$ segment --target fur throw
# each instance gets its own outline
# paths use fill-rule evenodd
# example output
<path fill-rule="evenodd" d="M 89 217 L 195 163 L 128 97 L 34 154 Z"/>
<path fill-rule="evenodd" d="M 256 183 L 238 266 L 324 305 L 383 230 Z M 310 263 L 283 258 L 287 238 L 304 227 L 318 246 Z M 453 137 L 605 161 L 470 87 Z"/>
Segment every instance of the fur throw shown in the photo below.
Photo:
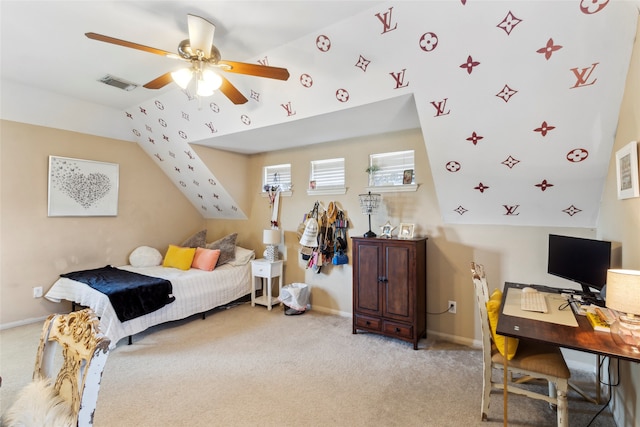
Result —
<path fill-rule="evenodd" d="M 19 392 L 17 400 L 7 412 L 3 415 L 3 425 L 9 427 L 71 427 L 75 425 L 76 421 L 69 404 L 65 400 L 59 396 L 49 381 L 45 380 L 34 380 Z"/>

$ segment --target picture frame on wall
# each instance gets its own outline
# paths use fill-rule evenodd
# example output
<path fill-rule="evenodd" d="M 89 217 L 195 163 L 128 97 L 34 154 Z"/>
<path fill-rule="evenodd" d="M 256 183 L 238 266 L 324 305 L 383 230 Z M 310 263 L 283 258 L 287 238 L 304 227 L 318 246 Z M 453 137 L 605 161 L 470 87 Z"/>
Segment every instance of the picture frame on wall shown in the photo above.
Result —
<path fill-rule="evenodd" d="M 413 169 L 408 169 L 403 171 L 403 185 L 411 184 L 413 181 Z"/>
<path fill-rule="evenodd" d="M 414 230 L 414 224 L 405 223 L 401 223 L 400 226 L 399 231 L 398 238 L 403 239 L 409 239 L 413 238 Z"/>
<path fill-rule="evenodd" d="M 119 164 L 55 156 L 49 156 L 48 193 L 48 217 L 77 216 L 117 216 L 118 204 Z"/>
<path fill-rule="evenodd" d="M 640 191 L 638 179 L 638 158 L 637 141 L 632 141 L 616 152 L 616 165 L 617 187 L 617 193 L 618 199 L 626 199 L 640 196 Z"/>

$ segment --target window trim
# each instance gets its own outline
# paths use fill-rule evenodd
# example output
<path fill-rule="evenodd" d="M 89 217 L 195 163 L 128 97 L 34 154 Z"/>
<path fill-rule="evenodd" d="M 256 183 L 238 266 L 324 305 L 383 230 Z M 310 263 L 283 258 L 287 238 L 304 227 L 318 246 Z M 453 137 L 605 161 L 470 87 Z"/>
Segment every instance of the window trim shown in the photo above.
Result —
<path fill-rule="evenodd" d="M 309 183 L 314 180 L 313 172 L 314 170 L 314 163 L 320 163 L 324 162 L 328 163 L 332 162 L 336 163 L 341 162 L 342 166 L 342 175 L 343 185 L 329 186 L 325 186 L 317 187 L 313 189 L 308 186 L 307 189 L 307 195 L 321 195 L 342 194 L 346 194 L 347 189 L 346 184 L 346 162 L 344 156 L 335 158 L 311 160 L 309 164 L 310 164 L 309 176 Z"/>
<path fill-rule="evenodd" d="M 400 150 L 396 151 L 377 153 L 369 154 L 369 159 L 368 163 L 370 168 L 371 167 L 379 164 L 373 161 L 377 158 L 379 159 L 390 158 L 397 158 L 398 160 L 402 160 L 402 158 L 410 153 L 413 160 L 411 167 L 407 166 L 403 168 L 403 171 L 409 169 L 413 170 L 412 183 L 410 184 L 404 184 L 401 182 L 392 184 L 372 185 L 372 178 L 375 176 L 376 172 L 368 173 L 368 188 L 373 188 L 375 189 L 388 187 L 396 189 L 394 191 L 413 191 L 410 189 L 401 189 L 399 188 L 410 186 L 416 186 L 415 179 L 415 150 Z M 393 162 L 389 162 L 387 166 L 392 172 L 396 173 Z M 384 192 L 393 191 L 392 190 L 388 190 Z M 384 167 L 384 161 L 382 163 Z"/>
<path fill-rule="evenodd" d="M 288 184 L 286 190 L 279 184 L 281 188 L 281 195 L 286 195 L 283 193 L 291 193 L 291 189 L 293 188 L 292 175 L 292 167 L 291 163 L 284 163 L 280 164 L 268 165 L 262 167 L 261 193 L 266 196 L 267 192 L 265 189 L 266 184 L 265 179 L 266 172 L 268 168 L 275 168 L 288 166 L 289 170 L 289 182 L 284 184 Z"/>

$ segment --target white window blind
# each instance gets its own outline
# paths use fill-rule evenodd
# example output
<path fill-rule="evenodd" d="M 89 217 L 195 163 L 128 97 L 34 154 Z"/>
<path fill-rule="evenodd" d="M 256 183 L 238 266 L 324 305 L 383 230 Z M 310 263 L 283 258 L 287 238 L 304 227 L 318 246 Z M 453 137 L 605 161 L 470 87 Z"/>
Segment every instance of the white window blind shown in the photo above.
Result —
<path fill-rule="evenodd" d="M 338 158 L 332 159 L 311 161 L 310 182 L 310 189 L 344 188 L 345 184 L 345 166 L 344 158 Z"/>
<path fill-rule="evenodd" d="M 289 191 L 291 188 L 291 164 L 282 164 L 280 165 L 273 165 L 264 167 L 263 172 L 263 183 L 262 192 L 267 188 L 278 187 L 284 191 Z"/>
<path fill-rule="evenodd" d="M 414 150 L 403 151 L 373 154 L 370 155 L 370 167 L 375 171 L 370 174 L 370 186 L 380 186 L 403 185 L 403 183 L 414 184 Z M 405 171 L 407 171 L 410 182 L 403 181 L 405 176 Z"/>

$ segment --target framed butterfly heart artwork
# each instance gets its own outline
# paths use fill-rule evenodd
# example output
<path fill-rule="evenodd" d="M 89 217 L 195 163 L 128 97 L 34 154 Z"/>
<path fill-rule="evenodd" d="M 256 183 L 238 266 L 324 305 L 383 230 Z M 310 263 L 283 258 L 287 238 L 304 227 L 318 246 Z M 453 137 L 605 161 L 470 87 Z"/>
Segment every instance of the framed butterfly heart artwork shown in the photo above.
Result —
<path fill-rule="evenodd" d="M 48 217 L 69 216 L 117 216 L 118 204 L 118 194 L 119 164 L 54 156 L 49 156 L 48 193 Z"/>

